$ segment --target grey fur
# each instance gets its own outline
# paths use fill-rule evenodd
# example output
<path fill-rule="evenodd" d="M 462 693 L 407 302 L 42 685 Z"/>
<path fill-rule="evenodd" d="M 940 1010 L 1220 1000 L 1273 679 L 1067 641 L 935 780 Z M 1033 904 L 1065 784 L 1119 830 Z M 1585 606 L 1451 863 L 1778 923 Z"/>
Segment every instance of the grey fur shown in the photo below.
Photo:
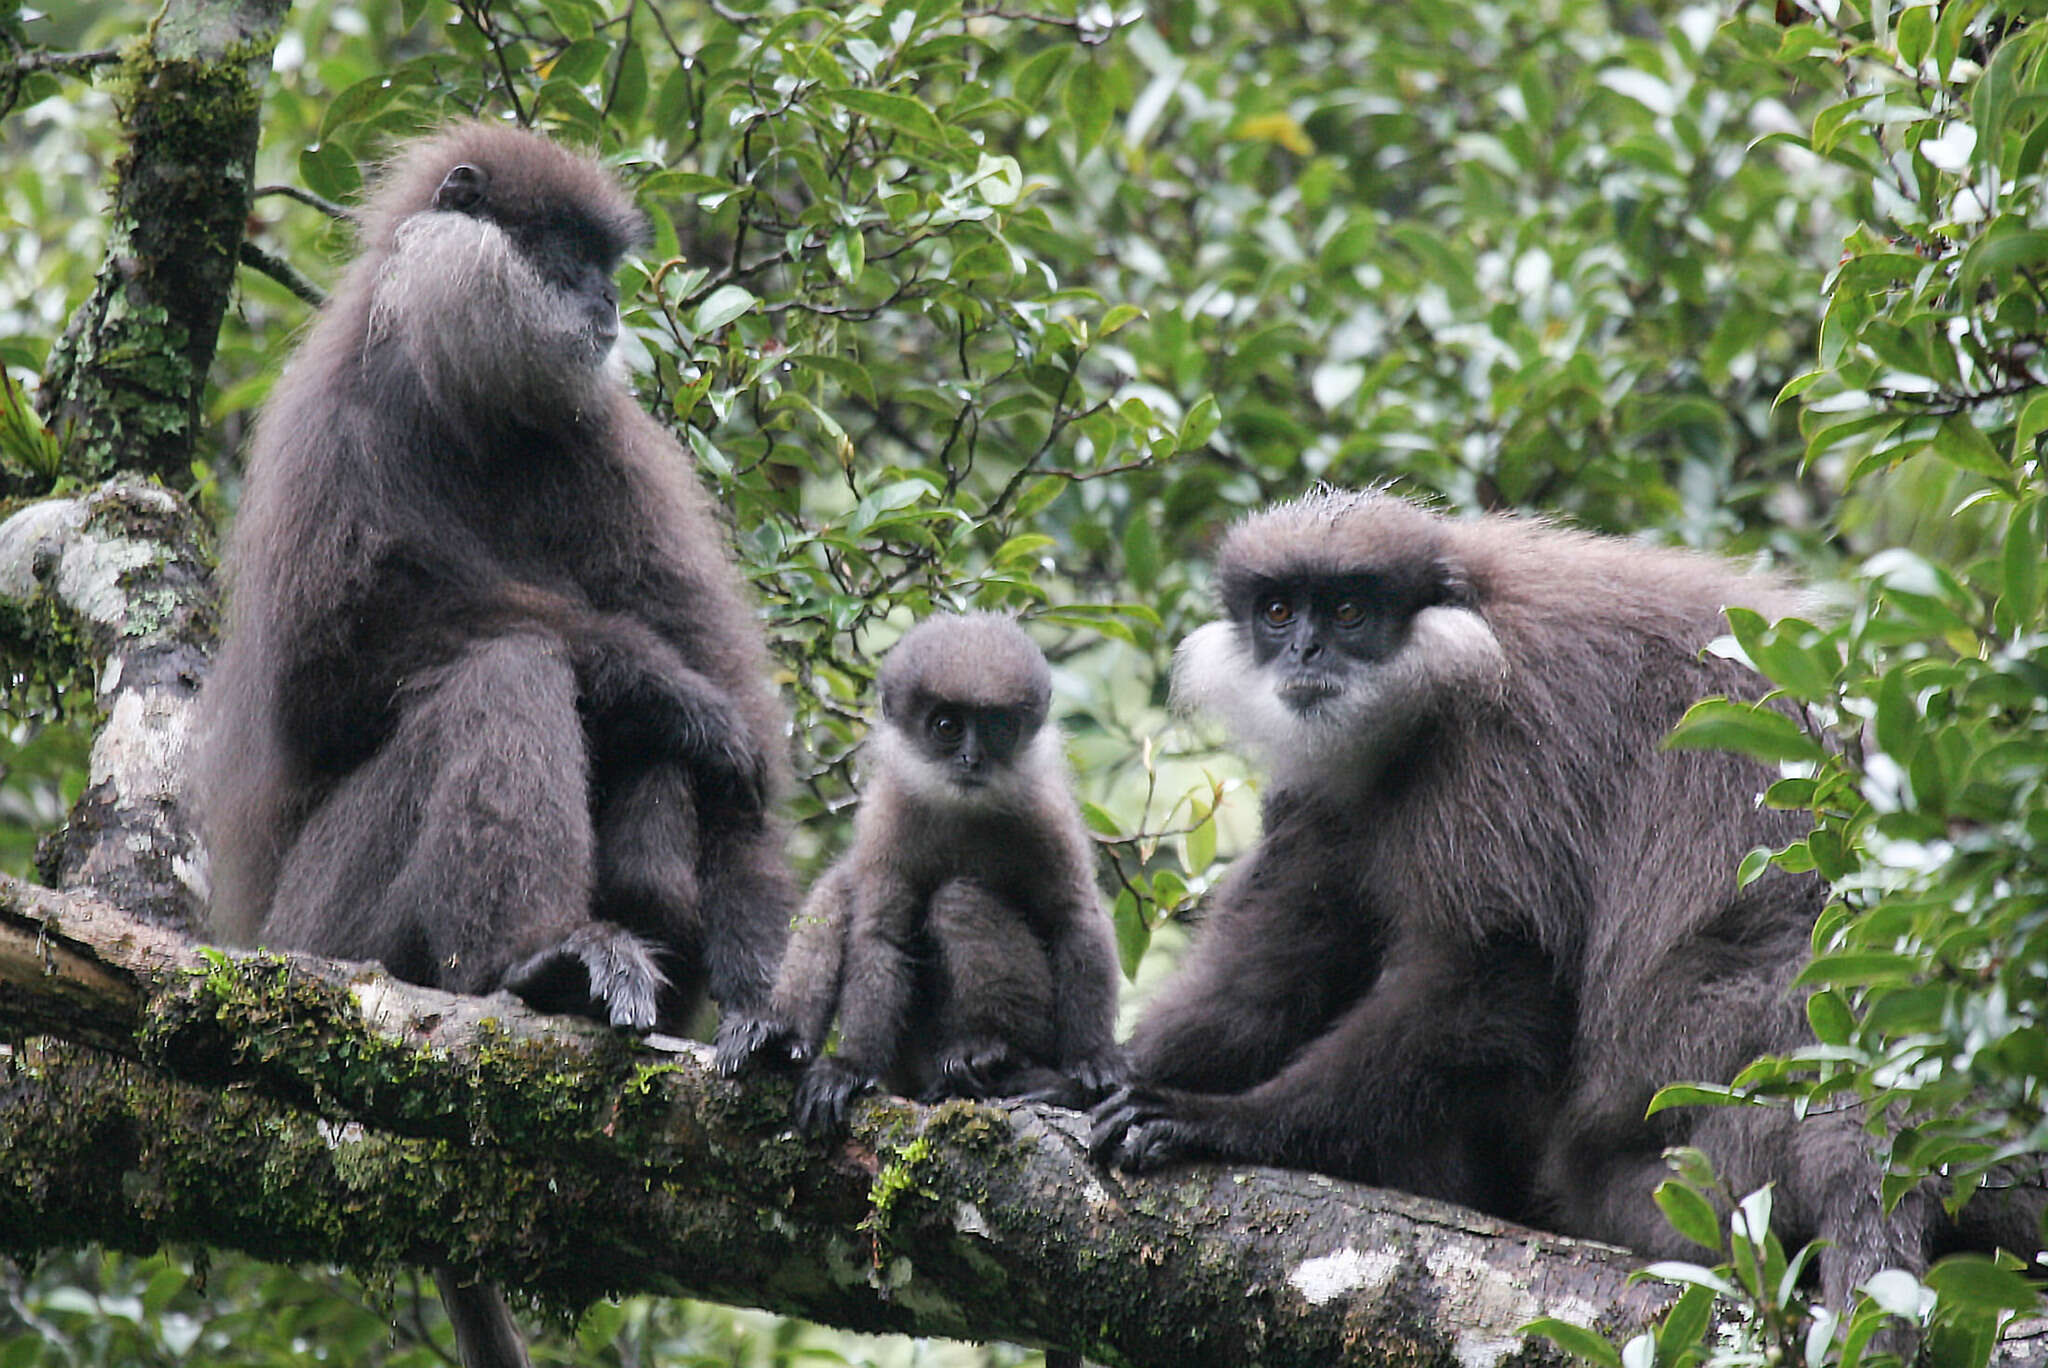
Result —
<path fill-rule="evenodd" d="M 992 613 L 930 619 L 906 634 L 889 653 L 879 677 L 884 719 L 867 742 L 861 801 L 850 851 L 818 881 L 800 916 L 778 981 L 771 1015 L 784 1023 L 808 1069 L 798 1091 L 798 1117 L 808 1131 L 837 1126 L 854 1091 L 883 1079 L 896 1091 L 922 1097 L 1030 1095 L 1071 1105 L 1097 1095 L 1122 1072 L 1113 1032 L 1118 979 L 1113 936 L 1095 886 L 1093 849 L 1074 801 L 1057 731 L 1045 725 L 1051 678 L 1042 653 L 1012 620 Z M 1019 725 L 1015 751 L 968 778 L 922 743 L 915 730 L 930 708 L 943 702 L 988 710 Z M 835 1015 L 841 1025 L 837 1056 L 817 1058 Z"/>
<path fill-rule="evenodd" d="M 1306 1168 L 1428 1194 L 1663 1257 L 1693 1256 L 1651 1204 L 1667 1145 L 1700 1146 L 1738 1192 L 1775 1181 L 1782 1236 L 1833 1240 L 1822 1271 L 1831 1298 L 1883 1265 L 1924 1268 L 1940 1216 L 1923 1192 L 1888 1217 L 1877 1204 L 1879 1171 L 1852 1108 L 1796 1120 L 1784 1109 L 1679 1109 L 1644 1118 L 1652 1092 L 1669 1081 L 1726 1081 L 1757 1055 L 1808 1043 L 1801 1005 L 1790 989 L 1825 891 L 1818 878 L 1774 871 L 1738 890 L 1734 871 L 1745 852 L 1801 836 L 1803 819 L 1758 805 L 1772 773 L 1735 755 L 1659 748 L 1687 706 L 1705 695 L 1759 698 L 1766 684 L 1737 663 L 1701 654 L 1731 604 L 1779 617 L 1807 603 L 1795 588 L 1706 557 L 1578 533 L 1520 516 L 1454 521 L 1380 492 L 1323 491 L 1248 518 L 1225 539 L 1217 565 L 1228 621 L 1201 629 L 1182 650 L 1176 689 L 1185 702 L 1223 714 L 1272 767 L 1261 838 L 1210 897 L 1207 922 L 1184 966 L 1143 1018 L 1129 1046 L 1136 1087 L 1097 1108 L 1097 1155 L 1140 1170 L 1193 1155 Z M 1355 672 L 1348 694 L 1304 713 L 1277 700 L 1247 646 L 1252 597 L 1277 578 L 1345 573 L 1417 578 L 1431 589 L 1391 657 Z"/>
<path fill-rule="evenodd" d="M 794 899 L 769 805 L 783 780 L 786 716 L 771 686 L 768 653 L 713 509 L 676 442 L 635 404 L 610 356 L 618 322 L 610 270 L 643 227 L 631 200 L 598 164 L 527 132 L 468 122 L 403 148 L 363 210 L 360 250 L 276 386 L 256 429 L 227 565 L 231 595 L 227 641 L 206 687 L 197 774 L 213 868 L 215 931 L 225 939 L 383 963 L 401 978 L 467 992 L 513 987 L 541 1006 L 588 1011 L 625 1026 L 680 1025 L 707 986 L 735 1028 L 764 1010 Z"/>

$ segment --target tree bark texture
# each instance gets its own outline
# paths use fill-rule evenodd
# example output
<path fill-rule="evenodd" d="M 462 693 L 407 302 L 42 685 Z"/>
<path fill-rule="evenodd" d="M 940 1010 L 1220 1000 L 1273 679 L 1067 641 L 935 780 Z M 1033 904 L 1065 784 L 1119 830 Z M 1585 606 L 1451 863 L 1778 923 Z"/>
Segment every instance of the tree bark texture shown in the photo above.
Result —
<path fill-rule="evenodd" d="M 68 470 L 88 484 L 131 470 L 178 484 L 186 478 L 199 422 L 201 400 L 238 259 L 250 202 L 262 90 L 289 0 L 166 0 L 145 41 L 130 51 L 113 75 L 129 145 L 116 165 L 105 256 L 95 287 L 50 353 L 38 405 L 66 444 Z M 0 494 L 41 492 L 17 486 Z"/>
<path fill-rule="evenodd" d="M 1666 1299 L 1659 1288 L 1628 1284 L 1628 1254 L 1505 1225 L 1457 1208 L 1305 1174 L 1195 1166 L 1147 1179 L 1100 1172 L 1087 1163 L 1083 1117 L 1047 1109 L 870 1100 L 838 1143 L 805 1142 L 789 1132 L 785 1081 L 717 1078 L 702 1047 L 535 1015 L 508 997 L 468 998 L 403 985 L 364 967 L 208 950 L 86 897 L 0 882 L 0 1027 L 52 1037 L 17 1049 L 0 1090 L 0 1238 L 15 1255 L 96 1240 L 136 1251 L 179 1240 L 372 1271 L 446 1263 L 568 1312 L 606 1295 L 644 1291 L 755 1305 L 852 1329 L 1014 1340 L 1074 1348 L 1105 1364 L 1507 1364 L 1557 1361 L 1517 1327 L 1545 1314 L 1618 1329 L 1643 1324 Z"/>
<path fill-rule="evenodd" d="M 218 628 L 218 601 L 195 516 L 184 502 L 154 486 L 116 484 L 85 497 L 33 503 L 0 524 L 0 600 L 17 609 L 33 638 L 65 642 L 96 682 L 95 705 L 104 722 L 93 739 L 87 786 L 64 828 L 46 840 L 38 857 L 45 879 L 61 888 L 89 887 L 100 897 L 147 921 L 189 932 L 197 928 L 206 897 L 205 866 L 184 792 L 184 757 L 200 683 Z"/>

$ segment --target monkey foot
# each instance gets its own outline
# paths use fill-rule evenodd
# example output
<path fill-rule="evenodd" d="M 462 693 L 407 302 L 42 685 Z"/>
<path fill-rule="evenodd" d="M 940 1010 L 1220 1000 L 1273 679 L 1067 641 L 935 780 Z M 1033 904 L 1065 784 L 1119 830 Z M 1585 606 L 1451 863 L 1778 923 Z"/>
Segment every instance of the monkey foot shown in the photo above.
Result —
<path fill-rule="evenodd" d="M 757 1062 L 771 1068 L 808 1063 L 811 1054 L 794 1029 L 783 1023 L 751 1015 L 727 1013 L 720 1018 L 714 1041 L 715 1066 L 721 1075 L 732 1077 Z"/>
<path fill-rule="evenodd" d="M 985 1045 L 949 1050 L 934 1060 L 935 1079 L 920 1096 L 920 1101 L 931 1103 L 953 1098 L 976 1100 L 1013 1095 L 1021 1090 L 1011 1081 L 1020 1069 L 1015 1057 L 1008 1046 L 1000 1042 L 992 1042 Z"/>
<path fill-rule="evenodd" d="M 557 945 L 533 955 L 508 973 L 505 985 L 537 1010 L 575 1012 L 600 1018 L 617 1028 L 649 1030 L 657 1023 L 659 995 L 669 980 L 659 965 L 656 949 L 650 942 L 615 924 L 594 922 L 577 930 Z"/>
<path fill-rule="evenodd" d="M 854 1097 L 874 1085 L 875 1080 L 835 1057 L 828 1056 L 814 1061 L 805 1072 L 796 1089 L 793 1111 L 798 1129 L 806 1136 L 815 1137 L 843 1130 Z"/>
<path fill-rule="evenodd" d="M 1082 1058 L 1064 1066 L 1064 1070 L 1091 1103 L 1118 1089 L 1124 1084 L 1127 1073 L 1127 1062 L 1120 1047 L 1112 1045 L 1098 1054 Z"/>
<path fill-rule="evenodd" d="M 1149 1172 L 1179 1161 L 1208 1156 L 1211 1152 L 1201 1141 L 1198 1124 L 1179 1115 L 1175 1093 L 1124 1086 L 1096 1106 L 1091 1113 L 1090 1157 L 1095 1163 L 1137 1173 Z"/>

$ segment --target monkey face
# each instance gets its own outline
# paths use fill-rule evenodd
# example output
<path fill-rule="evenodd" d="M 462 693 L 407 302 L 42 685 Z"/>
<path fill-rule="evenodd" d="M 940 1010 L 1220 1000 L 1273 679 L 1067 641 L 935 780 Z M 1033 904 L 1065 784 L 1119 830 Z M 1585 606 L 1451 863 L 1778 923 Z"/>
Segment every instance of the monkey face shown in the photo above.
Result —
<path fill-rule="evenodd" d="M 1373 574 L 1268 580 L 1252 586 L 1244 598 L 1242 628 L 1255 663 L 1271 677 L 1275 694 L 1296 713 L 1311 713 L 1346 694 L 1353 670 L 1386 660 L 1402 645 L 1415 612 L 1421 607 L 1415 593 Z"/>
<path fill-rule="evenodd" d="M 1480 611 L 1446 599 L 1442 578 L 1423 565 L 1411 576 L 1364 569 L 1234 577 L 1226 582 L 1227 619 L 1196 630 L 1176 653 L 1175 702 L 1186 710 L 1214 713 L 1273 768 L 1280 782 L 1369 782 L 1382 761 L 1433 714 L 1462 700 L 1497 695 L 1504 668 L 1500 645 Z"/>
<path fill-rule="evenodd" d="M 531 178 L 477 159 L 448 166 L 429 200 L 396 224 L 375 285 L 369 333 L 371 342 L 392 341 L 402 350 L 406 363 L 440 399 L 479 417 L 496 417 L 509 404 L 529 410 L 518 416 L 581 412 L 587 400 L 612 378 L 607 365 L 619 336 L 618 293 L 611 274 L 638 231 L 639 220 L 619 206 L 593 207 L 560 192 L 537 189 Z"/>
<path fill-rule="evenodd" d="M 1015 709 L 996 707 L 973 707 L 939 699 L 928 706 L 912 732 L 918 750 L 932 767 L 944 771 L 953 785 L 969 791 L 985 787 L 993 776 L 1007 771 L 1034 726 L 1027 728 L 1025 718 Z"/>

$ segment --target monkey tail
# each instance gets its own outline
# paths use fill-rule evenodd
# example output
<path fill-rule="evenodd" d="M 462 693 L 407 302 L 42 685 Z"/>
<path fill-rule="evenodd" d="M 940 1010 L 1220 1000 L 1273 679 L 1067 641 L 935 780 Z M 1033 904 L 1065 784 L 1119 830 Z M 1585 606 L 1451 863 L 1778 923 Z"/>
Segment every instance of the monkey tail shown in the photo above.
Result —
<path fill-rule="evenodd" d="M 434 1269 L 434 1278 L 453 1328 L 462 1368 L 531 1368 L 523 1339 L 500 1290 L 495 1284 L 462 1280 L 454 1270 L 445 1267 Z"/>

